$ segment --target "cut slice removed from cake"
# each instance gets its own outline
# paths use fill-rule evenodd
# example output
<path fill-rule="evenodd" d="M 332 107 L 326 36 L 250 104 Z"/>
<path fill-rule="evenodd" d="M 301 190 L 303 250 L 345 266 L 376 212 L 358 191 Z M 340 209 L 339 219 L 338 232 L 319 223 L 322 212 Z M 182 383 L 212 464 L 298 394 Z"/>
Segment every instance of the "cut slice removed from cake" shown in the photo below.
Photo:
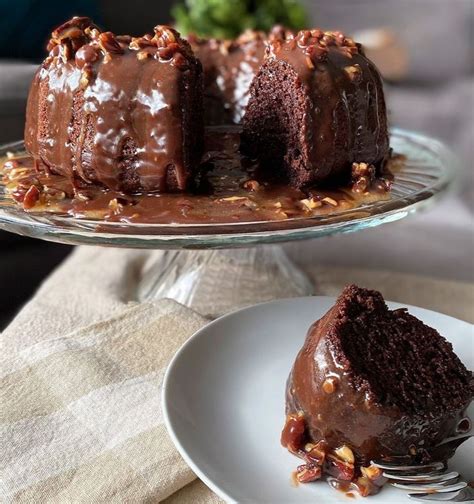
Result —
<path fill-rule="evenodd" d="M 356 485 L 361 494 L 373 493 L 382 482 L 381 475 L 371 464 L 372 460 L 397 461 L 414 464 L 448 460 L 461 441 L 442 443 L 447 439 L 469 431 L 472 425 L 465 413 L 473 397 L 472 375 L 453 351 L 452 345 L 433 328 L 428 326 L 404 309 L 389 310 L 381 293 L 351 285 L 344 289 L 333 307 L 309 329 L 305 342 L 296 359 L 287 383 L 286 400 L 287 420 L 281 438 L 282 444 L 304 460 L 296 475 L 301 482 L 318 479 L 324 473 L 348 484 Z"/>

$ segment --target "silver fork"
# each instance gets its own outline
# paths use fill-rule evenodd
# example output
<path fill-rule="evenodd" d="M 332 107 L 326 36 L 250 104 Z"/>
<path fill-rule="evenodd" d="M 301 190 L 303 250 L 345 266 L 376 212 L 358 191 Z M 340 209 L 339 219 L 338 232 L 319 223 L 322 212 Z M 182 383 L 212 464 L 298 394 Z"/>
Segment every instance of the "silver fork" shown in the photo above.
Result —
<path fill-rule="evenodd" d="M 448 472 L 446 464 L 442 462 L 436 462 L 424 465 L 404 465 L 380 461 L 372 461 L 373 465 L 381 469 L 391 485 L 397 488 L 409 491 L 408 497 L 415 500 L 424 501 L 467 502 L 474 502 L 474 488 L 470 487 L 466 482 L 460 480 L 460 473 L 453 471 Z M 457 441 L 461 442 L 473 436 L 471 435 L 462 434 L 445 440 L 442 444 Z"/>

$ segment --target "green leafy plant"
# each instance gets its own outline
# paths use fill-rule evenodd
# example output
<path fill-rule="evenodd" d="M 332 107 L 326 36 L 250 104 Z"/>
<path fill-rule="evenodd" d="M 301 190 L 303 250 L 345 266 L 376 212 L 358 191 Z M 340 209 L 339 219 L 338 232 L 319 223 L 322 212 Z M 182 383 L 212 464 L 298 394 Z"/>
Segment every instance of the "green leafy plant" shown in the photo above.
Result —
<path fill-rule="evenodd" d="M 191 33 L 204 37 L 227 38 L 234 38 L 247 28 L 265 31 L 269 31 L 273 25 L 280 24 L 293 29 L 300 29 L 305 26 L 307 19 L 306 10 L 297 0 L 184 0 L 184 2 L 174 7 L 172 13 L 175 19 L 177 29 L 184 35 Z"/>

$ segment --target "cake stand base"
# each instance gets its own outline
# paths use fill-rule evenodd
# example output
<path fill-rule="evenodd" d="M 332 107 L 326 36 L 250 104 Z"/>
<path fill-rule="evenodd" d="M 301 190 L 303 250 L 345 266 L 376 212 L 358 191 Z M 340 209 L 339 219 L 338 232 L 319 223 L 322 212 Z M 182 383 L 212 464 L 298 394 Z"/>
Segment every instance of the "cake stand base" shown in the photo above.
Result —
<path fill-rule="evenodd" d="M 193 309 L 203 315 L 214 318 L 235 309 L 274 299 L 311 295 L 315 292 L 311 281 L 288 257 L 280 246 L 272 245 L 243 249 L 166 251 L 157 255 L 148 265 L 139 286 L 137 297 L 140 302 L 163 298 L 170 298 Z"/>

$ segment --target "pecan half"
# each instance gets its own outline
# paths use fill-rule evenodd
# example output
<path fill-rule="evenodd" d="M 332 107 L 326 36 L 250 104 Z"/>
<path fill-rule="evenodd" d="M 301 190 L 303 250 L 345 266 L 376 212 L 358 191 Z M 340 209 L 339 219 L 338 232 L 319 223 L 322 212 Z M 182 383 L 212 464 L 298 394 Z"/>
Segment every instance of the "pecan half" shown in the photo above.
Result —
<path fill-rule="evenodd" d="M 296 470 L 296 477 L 299 483 L 308 483 L 320 479 L 322 474 L 322 470 L 320 466 L 308 463 L 303 465 L 298 466 Z"/>
<path fill-rule="evenodd" d="M 331 475 L 340 480 L 351 481 L 354 477 L 354 465 L 346 463 L 330 455 L 328 455 L 326 462 L 326 469 L 327 473 Z"/>
<path fill-rule="evenodd" d="M 154 31 L 155 35 L 154 35 L 153 39 L 157 44 L 158 47 L 165 47 L 171 43 L 175 43 L 179 38 L 179 33 L 171 27 L 164 25 L 158 25 L 154 27 Z"/>
<path fill-rule="evenodd" d="M 86 28 L 95 27 L 91 19 L 87 17 L 78 17 L 76 16 L 62 24 L 52 32 L 52 39 L 59 41 L 61 41 L 67 38 L 77 38 L 83 36 Z"/>
<path fill-rule="evenodd" d="M 307 462 L 321 466 L 324 464 L 327 450 L 327 446 L 326 442 L 322 440 L 315 444 L 313 443 L 307 443 L 304 448 L 305 451 L 304 458 Z"/>
<path fill-rule="evenodd" d="M 35 185 L 31 185 L 24 195 L 23 200 L 23 208 L 27 210 L 33 208 L 39 199 L 40 195 L 40 191 L 39 190 Z"/>
<path fill-rule="evenodd" d="M 111 32 L 104 32 L 99 35 L 98 40 L 99 45 L 101 49 L 102 49 L 104 53 L 113 54 L 123 54 L 124 50 L 116 39 L 114 34 Z"/>
<path fill-rule="evenodd" d="M 47 46 L 48 51 L 52 52 L 56 46 L 61 46 L 60 51 L 50 55 L 54 56 L 60 56 L 63 60 L 67 60 L 73 57 L 76 51 L 90 40 L 86 30 L 96 29 L 91 20 L 86 17 L 74 17 L 61 25 L 52 32 L 51 38 Z"/>

